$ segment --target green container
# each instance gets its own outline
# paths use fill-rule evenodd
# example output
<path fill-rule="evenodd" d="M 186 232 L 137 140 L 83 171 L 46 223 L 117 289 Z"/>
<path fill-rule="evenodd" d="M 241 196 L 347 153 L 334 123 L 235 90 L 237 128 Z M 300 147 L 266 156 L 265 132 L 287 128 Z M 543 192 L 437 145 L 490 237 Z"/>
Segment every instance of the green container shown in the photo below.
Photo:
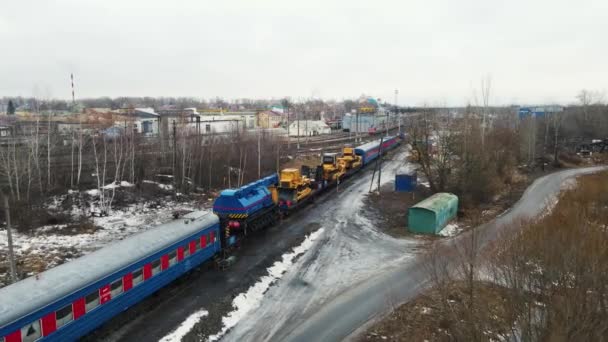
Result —
<path fill-rule="evenodd" d="M 414 233 L 436 234 L 442 230 L 450 220 L 457 216 L 458 198 L 456 195 L 448 193 L 437 193 L 409 208 L 408 213 L 408 230 Z"/>

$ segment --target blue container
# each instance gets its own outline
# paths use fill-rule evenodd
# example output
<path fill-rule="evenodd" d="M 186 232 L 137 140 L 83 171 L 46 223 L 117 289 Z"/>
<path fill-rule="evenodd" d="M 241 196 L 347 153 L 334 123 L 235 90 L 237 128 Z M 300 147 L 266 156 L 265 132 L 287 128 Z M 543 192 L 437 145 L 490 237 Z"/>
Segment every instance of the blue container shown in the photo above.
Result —
<path fill-rule="evenodd" d="M 416 187 L 417 183 L 417 174 L 418 173 L 414 172 L 410 174 L 397 174 L 395 178 L 395 191 L 400 192 L 409 192 L 413 191 Z"/>

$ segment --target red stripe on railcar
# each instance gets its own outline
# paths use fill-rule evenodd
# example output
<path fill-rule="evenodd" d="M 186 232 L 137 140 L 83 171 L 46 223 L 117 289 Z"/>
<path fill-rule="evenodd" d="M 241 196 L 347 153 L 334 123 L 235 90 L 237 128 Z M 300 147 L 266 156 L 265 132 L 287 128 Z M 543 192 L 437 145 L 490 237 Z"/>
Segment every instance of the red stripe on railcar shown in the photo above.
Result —
<path fill-rule="evenodd" d="M 177 261 L 180 262 L 184 259 L 184 248 L 182 247 L 178 247 L 177 252 Z"/>
<path fill-rule="evenodd" d="M 85 299 L 83 298 L 79 298 L 73 302 L 73 308 L 74 320 L 75 320 L 82 316 L 86 313 L 85 304 Z"/>
<path fill-rule="evenodd" d="M 190 253 L 191 255 L 195 253 L 196 251 L 196 243 L 198 242 L 194 241 L 191 241 L 189 244 Z"/>
<path fill-rule="evenodd" d="M 152 277 L 152 269 L 151 264 L 145 264 L 143 268 L 143 276 L 144 280 L 146 280 Z"/>
<path fill-rule="evenodd" d="M 124 276 L 123 277 L 123 291 L 125 292 L 129 290 L 133 287 L 133 277 L 132 273 L 129 273 Z"/>
<path fill-rule="evenodd" d="M 210 242 L 212 245 L 215 241 L 215 232 L 213 231 L 211 231 L 210 236 Z"/>
<path fill-rule="evenodd" d="M 166 270 L 169 266 L 169 260 L 168 255 L 164 255 L 162 256 L 161 257 L 161 270 Z"/>
<path fill-rule="evenodd" d="M 55 312 L 52 312 L 41 318 L 42 331 L 43 335 L 43 336 L 47 336 L 55 331 L 56 331 L 56 317 Z"/>
<path fill-rule="evenodd" d="M 21 342 L 21 331 L 19 330 L 16 331 L 6 336 L 5 337 L 5 342 Z"/>
<path fill-rule="evenodd" d="M 201 248 L 205 248 L 207 244 L 207 237 L 208 236 L 205 235 L 201 236 L 200 241 Z"/>

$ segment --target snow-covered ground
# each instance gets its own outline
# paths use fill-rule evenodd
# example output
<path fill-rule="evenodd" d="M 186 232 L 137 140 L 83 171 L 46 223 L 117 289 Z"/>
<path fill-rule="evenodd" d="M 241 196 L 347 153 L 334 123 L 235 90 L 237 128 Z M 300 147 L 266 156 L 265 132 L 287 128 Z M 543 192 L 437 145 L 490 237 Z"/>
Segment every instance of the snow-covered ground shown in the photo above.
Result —
<path fill-rule="evenodd" d="M 159 342 L 179 342 L 194 326 L 197 323 L 204 317 L 208 316 L 208 311 L 202 309 L 192 314 L 176 329 L 166 336 L 159 340 Z"/>
<path fill-rule="evenodd" d="M 87 223 L 87 229 L 73 224 L 45 225 L 32 230 L 28 235 L 13 230 L 13 240 L 15 255 L 19 266 L 19 270 L 29 276 L 45 270 L 98 249 L 112 242 L 172 220 L 174 212 L 187 212 L 206 207 L 209 204 L 201 205 L 192 201 L 178 202 L 169 196 L 164 200 L 145 202 L 134 204 L 118 209 L 113 209 L 108 216 L 100 217 L 92 217 Z M 57 196 L 48 201 L 47 208 L 54 212 L 67 214 L 75 221 L 90 209 L 82 210 L 74 205 L 70 210 L 64 210 L 62 204 L 70 195 L 74 198 L 80 197 L 77 192 L 71 191 L 67 195 Z M 0 231 L 0 257 L 5 260 L 8 248 L 6 228 L 2 227 Z M 95 199 L 99 192 L 90 190 L 82 192 L 91 199 L 91 211 L 95 211 Z M 3 280 L 7 275 L 0 274 L 0 286 L 4 285 Z M 121 187 L 128 187 L 131 185 L 125 182 Z"/>
<path fill-rule="evenodd" d="M 375 276 L 385 270 L 407 261 L 415 255 L 418 241 L 414 239 L 397 239 L 380 232 L 367 217 L 363 209 L 363 198 L 369 189 L 370 173 L 354 180 L 353 184 L 338 195 L 343 197 L 337 206 L 326 209 L 318 220 L 322 230 L 318 238 L 319 242 L 315 244 L 295 262 L 279 280 L 267 291 L 259 304 L 249 312 L 248 319 L 240 320 L 223 338 L 227 341 L 257 341 L 280 340 L 284 338 L 282 331 L 287 326 L 312 314 L 326 303 L 341 295 L 355 284 Z M 383 164 L 382 183 L 393 181 L 395 174 L 409 171 L 412 167 L 406 162 L 407 152 L 401 152 Z"/>
<path fill-rule="evenodd" d="M 234 299 L 232 303 L 234 310 L 227 315 L 222 319 L 223 327 L 221 331 L 217 334 L 209 337 L 209 341 L 215 341 L 219 339 L 229 330 L 248 314 L 259 306 L 265 294 L 272 285 L 283 276 L 286 271 L 291 268 L 296 258 L 300 256 L 311 248 L 315 242 L 322 234 L 325 229 L 321 228 L 307 236 L 303 243 L 296 247 L 289 253 L 283 255 L 281 260 L 274 263 L 268 270 L 268 275 L 264 276 L 256 283 L 245 292 L 240 294 Z"/>

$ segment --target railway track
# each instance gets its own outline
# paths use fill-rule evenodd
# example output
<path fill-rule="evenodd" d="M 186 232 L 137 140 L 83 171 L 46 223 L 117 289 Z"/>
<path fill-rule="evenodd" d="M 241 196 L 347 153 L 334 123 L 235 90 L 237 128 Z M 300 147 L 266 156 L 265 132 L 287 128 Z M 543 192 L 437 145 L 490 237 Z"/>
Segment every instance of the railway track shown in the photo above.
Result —
<path fill-rule="evenodd" d="M 372 135 L 360 133 L 358 137 L 353 134 L 350 137 L 348 132 L 346 137 L 337 137 L 333 136 L 328 139 L 320 139 L 315 141 L 311 141 L 306 143 L 300 142 L 300 148 L 292 149 L 296 145 L 292 143 L 292 148 L 287 150 L 292 153 L 297 153 L 297 155 L 310 155 L 319 154 L 325 152 L 339 152 L 347 144 L 357 145 L 378 139 L 384 135 L 386 131 Z M 398 127 L 389 128 L 389 134 L 398 134 Z"/>

